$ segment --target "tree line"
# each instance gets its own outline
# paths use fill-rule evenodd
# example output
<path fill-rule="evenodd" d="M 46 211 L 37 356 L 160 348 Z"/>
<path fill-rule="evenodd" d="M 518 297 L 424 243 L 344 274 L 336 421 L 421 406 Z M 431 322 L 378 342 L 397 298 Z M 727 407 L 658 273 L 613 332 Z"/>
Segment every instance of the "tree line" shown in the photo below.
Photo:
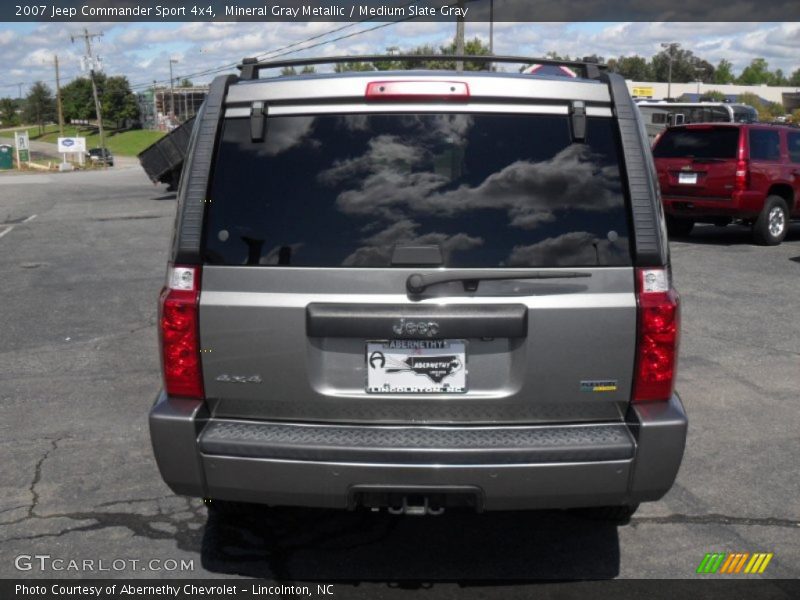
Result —
<path fill-rule="evenodd" d="M 57 120 L 56 98 L 52 89 L 42 81 L 37 81 L 32 86 L 24 99 L 0 98 L 0 120 L 4 126 L 12 126 L 24 123 L 38 125 L 41 135 L 44 131 L 44 125 Z M 136 97 L 132 90 L 126 76 L 107 76 L 102 73 L 96 73 L 95 78 L 103 116 L 104 124 L 108 122 L 119 128 L 131 121 L 139 121 L 139 109 Z M 83 120 L 92 122 L 96 120 L 95 108 L 91 80 L 80 76 L 61 88 L 61 97 L 64 120 L 67 124 L 72 120 Z"/>

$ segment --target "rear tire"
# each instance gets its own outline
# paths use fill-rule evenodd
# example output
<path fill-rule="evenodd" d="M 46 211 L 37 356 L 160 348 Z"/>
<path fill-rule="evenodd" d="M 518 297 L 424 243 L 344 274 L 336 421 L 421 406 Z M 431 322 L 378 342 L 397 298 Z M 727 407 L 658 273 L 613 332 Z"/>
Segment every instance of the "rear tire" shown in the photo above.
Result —
<path fill-rule="evenodd" d="M 680 218 L 669 215 L 666 218 L 667 229 L 670 237 L 678 238 L 689 236 L 693 228 L 695 223 L 693 219 Z"/>
<path fill-rule="evenodd" d="M 763 208 L 761 212 L 753 225 L 753 237 L 755 242 L 760 245 L 772 246 L 780 244 L 786 236 L 788 230 L 789 216 L 788 207 L 785 200 L 779 196 L 772 195 L 767 197 Z"/>

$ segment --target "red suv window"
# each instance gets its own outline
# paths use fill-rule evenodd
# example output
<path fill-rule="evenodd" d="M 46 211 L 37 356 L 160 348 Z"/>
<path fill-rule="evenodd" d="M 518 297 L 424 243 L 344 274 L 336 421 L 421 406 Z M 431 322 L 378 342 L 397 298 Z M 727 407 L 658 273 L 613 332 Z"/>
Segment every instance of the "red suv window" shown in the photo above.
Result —
<path fill-rule="evenodd" d="M 780 139 L 778 130 L 750 129 L 750 158 L 754 160 L 780 160 Z"/>
<path fill-rule="evenodd" d="M 800 163 L 800 132 L 791 132 L 787 134 L 787 141 L 788 151 L 789 157 L 791 162 L 796 163 Z"/>

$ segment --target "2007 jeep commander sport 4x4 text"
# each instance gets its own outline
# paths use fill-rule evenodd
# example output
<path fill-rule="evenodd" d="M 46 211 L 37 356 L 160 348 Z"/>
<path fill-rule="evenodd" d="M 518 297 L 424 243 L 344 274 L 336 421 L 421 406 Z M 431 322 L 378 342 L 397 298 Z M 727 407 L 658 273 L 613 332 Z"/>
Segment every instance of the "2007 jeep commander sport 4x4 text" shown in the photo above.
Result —
<path fill-rule="evenodd" d="M 150 413 L 151 436 L 160 473 L 174 492 L 221 501 L 338 508 L 386 507 L 395 512 L 436 513 L 451 505 L 490 510 L 612 506 L 611 514 L 628 515 L 639 502 L 658 499 L 672 486 L 682 458 L 688 421 L 675 391 L 680 304 L 671 280 L 664 220 L 648 141 L 623 79 L 588 63 L 569 63 L 579 78 L 501 72 L 385 71 L 259 78 L 259 71 L 289 64 L 243 61 L 241 75 L 216 78 L 194 128 L 178 194 L 178 214 L 159 320 L 164 387 Z M 548 61 L 491 57 L 492 63 Z"/>

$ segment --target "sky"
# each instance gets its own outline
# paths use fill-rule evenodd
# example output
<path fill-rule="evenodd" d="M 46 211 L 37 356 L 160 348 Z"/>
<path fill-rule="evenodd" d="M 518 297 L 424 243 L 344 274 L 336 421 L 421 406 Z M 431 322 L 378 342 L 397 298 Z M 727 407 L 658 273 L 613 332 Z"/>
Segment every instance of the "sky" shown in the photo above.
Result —
<path fill-rule="evenodd" d="M 202 72 L 234 65 L 243 57 L 291 52 L 286 58 L 320 55 L 383 53 L 389 48 L 410 49 L 423 44 L 443 45 L 452 41 L 455 24 L 427 22 L 381 23 L 230 23 L 143 23 L 0 23 L 0 97 L 25 95 L 32 82 L 42 80 L 53 88 L 55 83 L 53 56 L 59 56 L 62 85 L 81 75 L 80 57 L 84 54 L 83 39 L 71 42 L 71 36 L 82 34 L 85 26 L 92 33 L 103 33 L 103 37 L 94 40 L 94 52 L 101 57 L 104 72 L 109 75 L 127 75 L 135 92 L 152 86 L 155 79 L 160 85 L 169 83 L 169 59 L 178 60 L 173 65 L 174 78 L 188 77 L 195 83 L 207 83 L 214 75 Z M 755 57 L 765 58 L 772 70 L 780 67 L 787 76 L 800 67 L 800 23 L 711 23 L 606 22 L 602 23 L 494 23 L 494 54 L 541 56 L 550 50 L 573 57 L 595 54 L 607 58 L 636 54 L 649 57 L 658 52 L 662 42 L 676 42 L 715 65 L 724 58 L 733 63 L 735 73 L 739 73 Z M 489 43 L 489 24 L 467 22 L 466 38 L 478 37 Z"/>

